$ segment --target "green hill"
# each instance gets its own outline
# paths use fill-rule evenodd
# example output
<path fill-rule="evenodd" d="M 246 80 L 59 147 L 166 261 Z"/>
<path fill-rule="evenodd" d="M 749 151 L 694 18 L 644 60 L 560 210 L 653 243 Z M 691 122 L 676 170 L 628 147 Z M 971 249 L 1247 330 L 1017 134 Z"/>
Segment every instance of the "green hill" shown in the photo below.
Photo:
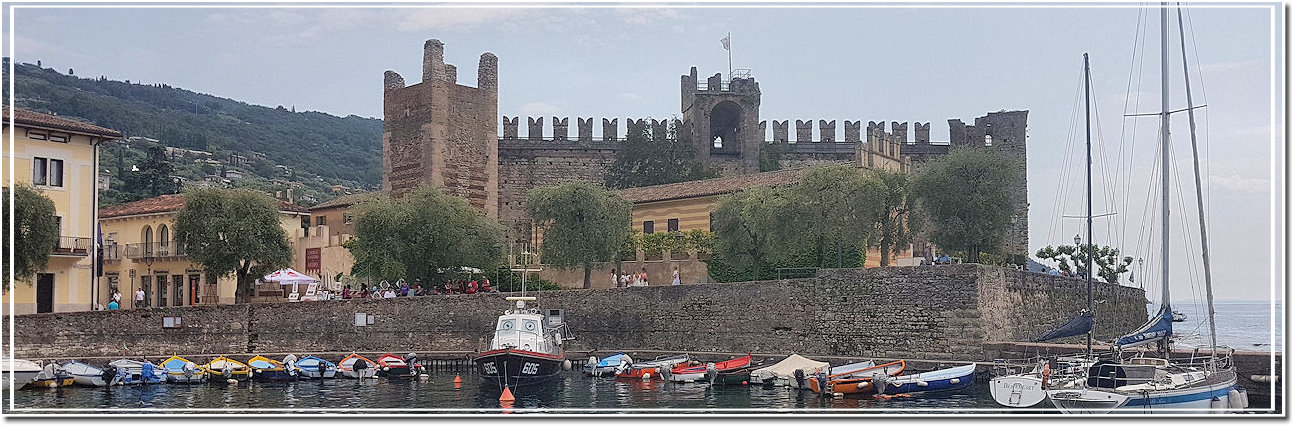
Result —
<path fill-rule="evenodd" d="M 318 112 L 295 112 L 283 107 L 271 108 L 176 88 L 163 84 L 146 85 L 103 78 L 87 79 L 30 64 L 15 64 L 15 103 L 18 107 L 68 117 L 85 119 L 98 125 L 118 130 L 126 135 L 156 139 L 167 146 L 211 152 L 219 159 L 235 154 L 251 157 L 261 153 L 271 163 L 293 169 L 293 179 L 318 188 L 338 184 L 354 188 L 376 188 L 381 181 L 381 120 L 356 116 L 338 117 Z M 10 96 L 5 84 L 5 100 Z"/>

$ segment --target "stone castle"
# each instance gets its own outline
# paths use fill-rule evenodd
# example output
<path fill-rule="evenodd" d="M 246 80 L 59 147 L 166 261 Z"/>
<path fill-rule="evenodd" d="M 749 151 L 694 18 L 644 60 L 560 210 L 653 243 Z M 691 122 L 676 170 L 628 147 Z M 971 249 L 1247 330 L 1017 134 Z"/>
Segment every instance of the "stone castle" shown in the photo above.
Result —
<path fill-rule="evenodd" d="M 908 138 L 908 123 L 878 121 L 843 121 L 843 139 L 836 140 L 836 120 L 816 120 L 818 137 L 814 137 L 815 120 L 795 120 L 795 138 L 790 138 L 790 120 L 772 121 L 771 137 L 759 113 L 761 98 L 759 83 L 745 73 L 725 82 L 719 73 L 700 81 L 695 67 L 681 77 L 680 120 L 626 119 L 622 129 L 618 118 L 576 118 L 575 137 L 570 136 L 569 117 L 552 117 L 551 125 L 545 125 L 543 117 L 527 117 L 525 137 L 519 134 L 520 117 L 503 116 L 501 137 L 498 122 L 498 58 L 488 51 L 480 56 L 476 88 L 457 84 L 456 66 L 444 63 L 444 43 L 434 39 L 424 43 L 422 83 L 409 85 L 395 72 L 386 70 L 384 83 L 383 190 L 397 196 L 427 182 L 469 199 L 470 203 L 507 226 L 514 241 L 527 241 L 532 229 L 524 211 L 524 195 L 533 188 L 573 180 L 603 182 L 623 136 L 647 128 L 659 139 L 673 124 L 678 138 L 693 144 L 699 163 L 720 169 L 722 175 L 759 173 L 759 154 L 762 143 L 781 146 L 780 167 L 789 168 L 835 163 L 908 172 L 927 159 L 947 154 L 953 146 L 983 146 L 1006 153 L 1017 161 L 1019 178 L 1010 187 L 1015 214 L 1003 248 L 1007 254 L 1028 254 L 1028 211 L 1026 157 L 1026 127 L 1028 110 L 991 112 L 968 125 L 957 119 L 949 119 L 949 142 L 942 143 L 930 141 L 930 123 L 912 123 L 912 138 Z M 594 124 L 600 124 L 600 137 L 594 137 Z"/>

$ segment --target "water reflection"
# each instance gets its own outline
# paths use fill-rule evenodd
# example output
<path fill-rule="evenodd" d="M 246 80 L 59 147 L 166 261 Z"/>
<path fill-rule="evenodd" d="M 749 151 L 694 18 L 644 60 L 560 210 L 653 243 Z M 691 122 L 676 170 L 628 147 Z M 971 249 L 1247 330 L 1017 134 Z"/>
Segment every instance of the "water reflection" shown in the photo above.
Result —
<path fill-rule="evenodd" d="M 104 388 L 64 388 L 16 391 L 16 403 L 19 408 L 82 409 L 112 408 L 143 412 L 158 408 L 177 409 L 292 409 L 306 411 L 313 409 L 346 410 L 383 409 L 394 410 L 458 412 L 491 412 L 506 407 L 499 400 L 501 389 L 485 383 L 475 375 L 462 375 L 462 384 L 455 384 L 453 373 L 432 373 L 430 380 L 344 379 L 282 383 L 265 383 L 246 381 L 231 384 L 221 381 L 190 385 L 156 385 Z M 982 383 L 972 393 L 923 398 L 876 400 L 869 397 L 825 397 L 783 388 L 765 388 L 757 386 L 711 386 L 706 382 L 683 383 L 586 377 L 578 372 L 570 372 L 548 384 L 509 389 L 515 398 L 509 409 L 556 411 L 564 409 L 587 409 L 621 411 L 640 409 L 684 409 L 688 410 L 761 409 L 787 412 L 857 410 L 880 409 L 907 412 L 922 408 L 997 408 Z"/>

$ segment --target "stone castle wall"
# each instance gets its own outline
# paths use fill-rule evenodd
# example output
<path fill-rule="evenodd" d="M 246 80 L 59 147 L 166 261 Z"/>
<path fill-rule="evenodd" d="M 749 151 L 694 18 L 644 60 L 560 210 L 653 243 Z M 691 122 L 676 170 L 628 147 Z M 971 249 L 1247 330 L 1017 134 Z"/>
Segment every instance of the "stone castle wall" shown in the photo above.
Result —
<path fill-rule="evenodd" d="M 1029 340 L 1046 328 L 1065 322 L 1085 304 L 1082 281 L 977 265 L 825 270 L 816 278 L 758 282 L 545 292 L 538 295 L 541 308 L 562 310 L 574 339 L 566 347 L 572 351 L 636 350 L 789 353 L 823 356 L 863 356 L 883 358 L 976 359 L 986 355 L 983 343 L 996 340 Z M 475 351 L 485 348 L 497 315 L 508 306 L 503 293 L 389 299 L 141 309 L 137 310 L 23 315 L 15 317 L 17 357 L 52 358 L 186 354 L 382 351 Z M 1098 304 L 1098 335 L 1107 336 L 1134 328 L 1146 319 L 1143 291 L 1135 288 L 1099 285 L 1106 304 Z M 374 315 L 374 325 L 359 327 L 353 325 L 356 312 Z M 172 329 L 161 328 L 164 316 L 181 316 L 183 326 Z"/>

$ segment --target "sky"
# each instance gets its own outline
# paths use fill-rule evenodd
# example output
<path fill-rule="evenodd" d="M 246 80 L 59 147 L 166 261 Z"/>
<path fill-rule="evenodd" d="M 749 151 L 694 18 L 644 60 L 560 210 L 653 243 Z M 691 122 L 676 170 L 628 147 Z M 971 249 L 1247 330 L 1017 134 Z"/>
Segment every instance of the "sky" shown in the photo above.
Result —
<path fill-rule="evenodd" d="M 1082 54 L 1090 54 L 1094 102 L 1094 214 L 1115 213 L 1095 220 L 1094 240 L 1145 260 L 1133 265 L 1135 280 L 1154 301 L 1160 298 L 1156 153 L 1157 117 L 1124 118 L 1125 114 L 1159 112 L 1159 14 L 1137 3 L 1094 5 L 1047 4 L 949 5 L 906 4 L 812 7 L 805 5 L 738 7 L 732 4 L 619 6 L 493 5 L 328 7 L 324 5 L 205 7 L 12 4 L 4 11 L 5 56 L 85 77 L 160 83 L 261 105 L 381 118 L 383 71 L 396 70 L 410 85 L 420 81 L 423 42 L 434 37 L 444 42 L 446 62 L 457 66 L 460 84 L 475 86 L 476 66 L 483 51 L 499 56 L 500 115 L 554 117 L 668 117 L 679 114 L 679 77 L 696 65 L 701 79 L 730 68 L 750 69 L 762 90 L 761 120 L 805 119 L 930 122 L 932 141 L 948 141 L 948 118 L 968 122 L 995 110 L 1028 110 L 1028 168 L 1031 252 L 1047 245 L 1072 244 L 1082 225 L 1083 201 Z M 1284 149 L 1275 135 L 1284 135 L 1284 30 L 1283 9 L 1272 3 L 1209 3 L 1186 8 L 1186 47 L 1196 112 L 1216 299 L 1280 300 L 1284 226 Z M 1172 115 L 1173 167 L 1170 274 L 1173 301 L 1202 298 L 1203 282 L 1186 113 Z M 1170 110 L 1186 106 L 1175 11 L 1170 50 Z M 731 53 L 719 41 L 730 33 Z"/>

